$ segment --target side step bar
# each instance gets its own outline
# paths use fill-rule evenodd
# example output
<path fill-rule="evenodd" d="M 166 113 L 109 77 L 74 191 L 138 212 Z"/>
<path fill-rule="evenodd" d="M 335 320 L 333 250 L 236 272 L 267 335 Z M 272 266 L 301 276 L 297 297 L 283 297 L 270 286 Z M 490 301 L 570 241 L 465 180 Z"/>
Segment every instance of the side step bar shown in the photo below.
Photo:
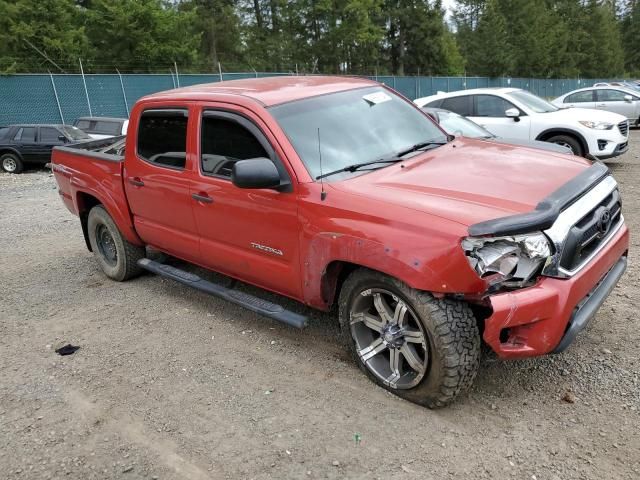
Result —
<path fill-rule="evenodd" d="M 303 328 L 307 326 L 308 317 L 286 309 L 282 306 L 241 291 L 230 289 L 221 285 L 207 281 L 195 274 L 145 258 L 137 262 L 139 266 L 151 272 L 228 301 L 246 308 L 254 312 L 297 328 Z"/>

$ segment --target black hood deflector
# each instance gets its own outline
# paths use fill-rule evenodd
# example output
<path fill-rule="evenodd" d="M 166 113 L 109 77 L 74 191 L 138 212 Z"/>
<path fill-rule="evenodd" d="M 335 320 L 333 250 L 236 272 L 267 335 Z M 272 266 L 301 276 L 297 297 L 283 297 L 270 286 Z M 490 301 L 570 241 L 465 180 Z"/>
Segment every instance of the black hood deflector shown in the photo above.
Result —
<path fill-rule="evenodd" d="M 468 231 L 471 236 L 484 236 L 491 235 L 500 236 L 527 233 L 538 230 L 545 230 L 551 227 L 561 212 L 590 190 L 610 173 L 608 167 L 601 162 L 597 162 L 552 193 L 538 204 L 534 211 L 494 219 L 482 222 L 469 226 Z"/>

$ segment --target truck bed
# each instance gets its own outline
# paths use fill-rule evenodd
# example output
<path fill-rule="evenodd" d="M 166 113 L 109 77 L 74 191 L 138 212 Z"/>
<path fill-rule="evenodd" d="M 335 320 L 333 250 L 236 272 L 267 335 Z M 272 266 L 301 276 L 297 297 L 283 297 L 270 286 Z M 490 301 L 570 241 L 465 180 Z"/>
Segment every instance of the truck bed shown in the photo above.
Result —
<path fill-rule="evenodd" d="M 51 163 L 52 169 L 58 185 L 58 191 L 66 207 L 73 213 L 82 217 L 93 205 L 100 203 L 105 207 L 121 230 L 135 241 L 133 230 L 131 226 L 131 218 L 123 182 L 125 136 L 107 138 L 53 148 Z"/>
<path fill-rule="evenodd" d="M 65 146 L 54 147 L 54 151 L 66 152 L 72 155 L 80 155 L 110 161 L 114 161 L 121 162 L 124 158 L 124 150 L 126 142 L 126 136 L 118 136 L 109 138 L 94 140 L 72 144 Z M 52 156 L 52 164 L 55 163 Z"/>

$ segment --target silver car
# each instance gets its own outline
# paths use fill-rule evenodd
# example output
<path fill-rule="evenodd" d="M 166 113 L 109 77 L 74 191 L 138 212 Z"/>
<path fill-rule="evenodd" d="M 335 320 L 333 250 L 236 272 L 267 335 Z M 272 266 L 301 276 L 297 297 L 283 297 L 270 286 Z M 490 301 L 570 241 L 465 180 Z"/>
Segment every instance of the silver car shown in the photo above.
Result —
<path fill-rule="evenodd" d="M 575 90 L 559 97 L 551 102 L 556 106 L 562 108 L 581 108 L 600 109 L 624 115 L 629 121 L 630 125 L 636 126 L 640 126 L 640 92 L 623 87 L 611 85 L 597 86 Z"/>

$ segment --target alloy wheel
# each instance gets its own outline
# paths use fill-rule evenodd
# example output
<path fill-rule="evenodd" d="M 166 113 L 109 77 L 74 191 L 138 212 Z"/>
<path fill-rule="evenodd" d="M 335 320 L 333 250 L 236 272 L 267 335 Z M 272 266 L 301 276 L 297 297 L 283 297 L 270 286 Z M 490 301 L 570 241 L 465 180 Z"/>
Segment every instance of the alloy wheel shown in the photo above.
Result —
<path fill-rule="evenodd" d="M 394 389 L 409 389 L 417 386 L 426 374 L 429 362 L 429 344 L 424 328 L 409 305 L 395 294 L 385 289 L 372 288 L 364 290 L 353 299 L 350 311 L 350 325 L 351 333 L 359 357 L 368 370 L 386 385 Z"/>

